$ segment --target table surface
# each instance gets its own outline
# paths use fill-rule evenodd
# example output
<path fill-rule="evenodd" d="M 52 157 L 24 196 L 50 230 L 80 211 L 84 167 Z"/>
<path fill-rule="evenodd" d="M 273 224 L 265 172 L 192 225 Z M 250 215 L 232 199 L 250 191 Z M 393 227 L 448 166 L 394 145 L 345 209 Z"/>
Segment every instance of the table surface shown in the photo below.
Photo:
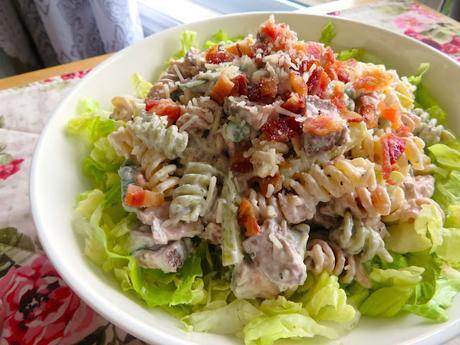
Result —
<path fill-rule="evenodd" d="M 43 253 L 36 237 L 36 232 L 30 212 L 28 196 L 28 179 L 32 154 L 37 139 L 51 113 L 58 103 L 89 70 L 110 56 L 110 54 L 93 58 L 0 80 L 0 105 L 0 178 L 0 291 L 0 339 L 5 336 L 24 319 L 24 314 L 5 313 L 6 308 L 1 304 L 8 300 L 4 296 L 23 297 L 19 295 L 24 287 L 19 281 L 30 283 L 38 289 L 44 282 L 38 278 L 45 274 L 65 297 L 62 303 L 67 308 L 53 315 L 55 322 L 49 325 L 42 319 L 31 329 L 41 332 L 39 337 L 46 344 L 53 340 L 61 344 L 128 344 L 133 345 L 142 343 L 106 321 L 87 306 L 72 292 L 60 278 Z M 330 2 L 319 0 L 309 0 L 324 3 L 319 7 L 306 10 L 310 12 L 330 13 L 382 26 L 418 39 L 444 52 L 454 59 L 460 62 L 460 24 L 412 1 L 384 0 L 380 1 L 358 0 L 346 0 Z M 28 304 L 22 307 L 34 308 L 35 311 L 48 301 L 57 302 L 53 291 L 46 296 L 40 294 L 40 303 Z M 26 335 L 15 328 L 21 344 Z M 460 345 L 460 337 L 448 343 L 450 345 Z"/>

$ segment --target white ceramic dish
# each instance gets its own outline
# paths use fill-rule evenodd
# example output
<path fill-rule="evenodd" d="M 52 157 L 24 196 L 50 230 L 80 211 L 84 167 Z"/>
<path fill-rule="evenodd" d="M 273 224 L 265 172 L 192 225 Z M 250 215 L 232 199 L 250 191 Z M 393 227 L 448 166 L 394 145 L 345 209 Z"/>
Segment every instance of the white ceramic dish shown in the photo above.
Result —
<path fill-rule="evenodd" d="M 148 342 L 161 345 L 209 344 L 216 345 L 240 344 L 239 340 L 210 334 L 188 333 L 182 330 L 179 322 L 160 311 L 148 309 L 128 297 L 97 268 L 88 262 L 83 256 L 79 240 L 72 230 L 70 222 L 76 194 L 85 188 L 77 152 L 65 136 L 63 130 L 68 120 L 75 115 L 75 107 L 79 98 L 91 96 L 97 99 L 106 107 L 114 95 L 131 93 L 130 77 L 135 71 L 152 80 L 158 74 L 165 60 L 178 49 L 178 34 L 185 29 L 197 31 L 201 42 L 222 27 L 231 34 L 243 34 L 255 32 L 259 24 L 269 17 L 267 13 L 226 16 L 171 29 L 150 37 L 120 52 L 99 66 L 79 83 L 59 106 L 42 134 L 35 153 L 31 176 L 31 201 L 33 214 L 42 244 L 53 263 L 64 279 L 85 301 L 106 318 L 136 336 Z M 401 74 L 413 74 L 421 62 L 431 62 L 431 69 L 424 79 L 434 96 L 450 114 L 451 127 L 460 134 L 460 115 L 456 113 L 460 106 L 460 98 L 454 94 L 460 89 L 460 65 L 431 48 L 413 40 L 385 30 L 339 18 L 291 13 L 278 13 L 275 19 L 289 24 L 304 40 L 317 40 L 324 25 L 329 21 L 334 21 L 338 33 L 334 41 L 334 48 L 362 47 L 384 59 L 388 66 L 396 67 Z M 454 305 L 449 309 L 450 318 L 447 323 L 433 324 L 416 317 L 407 317 L 389 320 L 362 319 L 357 328 L 344 338 L 331 343 L 361 345 L 416 344 L 440 344 L 460 333 L 460 298 L 457 298 Z M 323 343 L 315 338 L 314 344 Z"/>

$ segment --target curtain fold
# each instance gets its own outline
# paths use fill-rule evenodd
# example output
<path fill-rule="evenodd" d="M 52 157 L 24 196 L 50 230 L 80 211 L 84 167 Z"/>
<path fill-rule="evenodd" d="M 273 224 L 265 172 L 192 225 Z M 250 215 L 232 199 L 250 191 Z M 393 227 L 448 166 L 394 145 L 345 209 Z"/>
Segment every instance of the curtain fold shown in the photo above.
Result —
<path fill-rule="evenodd" d="M 3 0 L 0 9 L 0 48 L 5 54 L 27 66 L 31 69 L 65 63 L 119 50 L 143 38 L 143 33 L 136 1 L 132 0 Z"/>

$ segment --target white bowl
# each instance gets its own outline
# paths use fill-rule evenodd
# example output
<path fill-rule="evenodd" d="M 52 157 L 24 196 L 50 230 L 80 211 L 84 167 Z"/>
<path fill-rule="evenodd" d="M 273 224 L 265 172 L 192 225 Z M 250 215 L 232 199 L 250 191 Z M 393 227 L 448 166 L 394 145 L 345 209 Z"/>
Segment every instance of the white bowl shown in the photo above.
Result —
<path fill-rule="evenodd" d="M 123 293 L 110 279 L 106 279 L 104 273 L 85 259 L 78 239 L 72 230 L 70 221 L 77 193 L 85 190 L 85 182 L 81 174 L 81 163 L 75 149 L 64 134 L 64 128 L 68 120 L 75 116 L 75 108 L 78 100 L 84 97 L 94 97 L 107 107 L 114 95 L 131 93 L 130 78 L 135 71 L 152 80 L 156 77 L 166 61 L 178 48 L 178 34 L 185 29 L 197 31 L 201 42 L 219 29 L 223 29 L 232 34 L 254 33 L 260 23 L 268 18 L 268 12 L 227 16 L 174 28 L 149 37 L 120 52 L 96 68 L 77 85 L 57 109 L 43 132 L 36 149 L 31 174 L 31 202 L 34 219 L 43 245 L 49 257 L 64 279 L 78 295 L 98 312 L 118 326 L 147 342 L 164 345 L 207 344 L 217 345 L 240 344 L 238 340 L 228 337 L 198 333 L 188 333 L 182 330 L 180 322 L 158 310 L 146 308 Z M 336 25 L 337 36 L 334 40 L 334 48 L 362 47 L 384 59 L 387 66 L 396 67 L 401 74 L 413 74 L 421 62 L 431 62 L 431 68 L 425 77 L 425 83 L 450 115 L 451 126 L 460 134 L 460 120 L 456 117 L 460 104 L 460 97 L 456 97 L 455 92 L 460 89 L 460 65 L 431 48 L 411 39 L 382 29 L 335 17 L 315 16 L 296 13 L 278 13 L 275 19 L 289 24 L 304 40 L 318 40 L 322 28 L 330 20 Z M 460 333 L 460 298 L 449 310 L 450 319 L 446 323 L 434 324 L 413 316 L 389 320 L 363 319 L 355 330 L 339 341 L 331 342 L 357 345 L 420 344 L 439 344 Z"/>

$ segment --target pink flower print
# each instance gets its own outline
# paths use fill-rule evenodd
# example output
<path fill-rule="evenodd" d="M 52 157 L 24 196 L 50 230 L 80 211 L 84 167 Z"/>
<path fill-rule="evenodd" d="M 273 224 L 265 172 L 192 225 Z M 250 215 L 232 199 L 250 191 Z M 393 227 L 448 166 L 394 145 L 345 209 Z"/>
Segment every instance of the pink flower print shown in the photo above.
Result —
<path fill-rule="evenodd" d="M 33 261 L 31 265 L 12 269 L 0 281 L 0 299 L 3 305 L 4 314 L 3 319 L 3 329 L 0 338 L 5 340 L 7 344 L 37 345 L 60 344 L 72 344 L 82 339 L 104 324 L 104 320 L 91 309 L 65 284 L 49 261 L 43 254 Z"/>
<path fill-rule="evenodd" d="M 21 159 L 16 159 L 9 162 L 10 163 L 4 165 L 0 165 L 0 180 L 5 180 L 12 175 L 18 172 L 22 163 L 25 160 Z"/>

